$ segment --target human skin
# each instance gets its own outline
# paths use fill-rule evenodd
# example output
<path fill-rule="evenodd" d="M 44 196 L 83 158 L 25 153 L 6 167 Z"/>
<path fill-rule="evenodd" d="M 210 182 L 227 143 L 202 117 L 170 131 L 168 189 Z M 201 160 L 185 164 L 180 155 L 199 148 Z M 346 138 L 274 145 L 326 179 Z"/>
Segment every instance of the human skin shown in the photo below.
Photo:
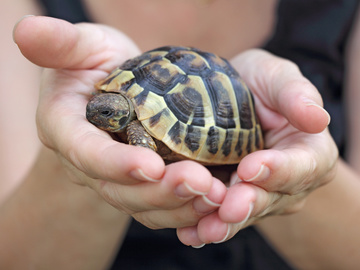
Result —
<path fill-rule="evenodd" d="M 6 202 L 0 205 L 0 230 L 1 234 L 0 253 L 0 268 L 7 269 L 106 269 L 116 253 L 129 224 L 129 217 L 121 213 L 103 200 L 92 190 L 75 184 L 70 181 L 67 173 L 54 152 L 44 147 L 40 151 L 36 162 L 21 185 Z"/>
<path fill-rule="evenodd" d="M 212 177 L 205 167 L 190 161 L 174 163 L 165 167 L 159 156 L 152 151 L 114 142 L 108 135 L 86 122 L 83 116 L 85 106 L 94 83 L 123 61 L 138 52 L 136 46 L 123 34 L 107 27 L 91 24 L 72 25 L 63 21 L 41 17 L 25 18 L 16 28 L 15 40 L 25 57 L 41 66 L 55 68 L 47 70 L 44 76 L 38 112 L 39 133 L 45 145 L 56 150 L 77 175 L 77 181 L 94 189 L 108 202 L 150 228 L 160 228 L 171 227 L 178 228 L 179 240 L 188 245 L 198 246 L 204 243 L 219 242 L 229 239 L 240 229 L 265 215 L 293 212 L 302 207 L 303 199 L 311 190 L 329 181 L 332 177 L 337 153 L 336 148 L 326 128 L 329 122 L 329 116 L 322 106 L 321 98 L 314 86 L 305 79 L 294 64 L 260 50 L 250 50 L 239 55 L 231 61 L 253 91 L 260 120 L 265 133 L 266 150 L 254 152 L 242 160 L 228 190 L 220 181 Z M 193 200 L 186 203 L 174 195 L 178 190 L 177 185 L 185 182 L 185 189 L 197 202 L 204 195 L 214 203 L 207 206 L 213 213 L 203 216 L 197 212 Z M 139 183 L 139 168 L 141 173 L 148 181 Z M 41 29 L 34 34 L 26 29 Z M 214 182 L 220 192 L 215 196 Z M 89 44 L 100 44 L 88 50 Z M 44 46 L 55 42 L 56 47 Z M 106 42 L 94 42 L 100 38 Z M 111 44 L 123 44 L 120 48 Z M 61 48 L 61 58 L 57 53 Z M 64 103 L 65 97 L 70 102 Z M 236 179 L 243 179 L 240 184 Z M 97 166 L 101 160 L 102 167 Z"/>
<path fill-rule="evenodd" d="M 37 98 L 37 79 L 39 74 L 39 69 L 25 62 L 24 59 L 19 57 L 19 54 L 15 51 L 4 49 L 1 51 L 4 55 L 7 55 L 11 60 L 6 61 L 8 64 L 6 65 L 6 71 L 16 71 L 16 72 L 11 72 L 11 74 L 18 74 L 21 73 L 23 75 L 21 76 L 22 80 L 18 80 L 18 75 L 15 80 L 13 76 L 9 76 L 9 80 L 2 79 L 2 83 L 6 82 L 2 88 L 8 95 L 11 91 L 7 91 L 7 89 L 23 89 L 23 81 L 26 81 L 26 92 L 29 96 L 26 100 L 30 101 L 25 104 L 29 104 L 29 106 L 22 106 L 22 108 L 28 108 L 28 111 L 24 114 L 12 114 L 13 116 L 18 116 L 24 123 L 29 123 L 30 127 L 27 130 L 33 130 L 35 132 L 27 133 L 25 141 L 22 133 L 13 132 L 14 133 L 9 136 L 10 139 L 3 144 L 10 148 L 9 149 L 14 149 L 14 145 L 9 142 L 17 141 L 25 144 L 25 147 L 30 146 L 31 149 L 28 151 L 24 149 L 28 148 L 20 147 L 21 153 L 25 154 L 21 156 L 24 157 L 24 162 L 20 162 L 19 153 L 12 151 L 6 153 L 14 154 L 15 159 L 10 159 L 6 156 L 1 164 L 15 164 L 16 166 L 9 170 L 12 174 L 18 174 L 13 177 L 4 177 L 1 183 L 6 188 L 2 188 L 1 191 L 5 191 L 9 187 L 9 191 L 8 194 L 14 189 L 14 186 L 19 185 L 20 181 L 24 180 L 24 184 L 27 177 L 23 179 L 19 179 L 19 175 L 24 175 L 30 166 L 31 168 L 32 158 L 25 158 L 25 155 L 29 155 L 29 157 L 36 157 L 39 146 L 38 141 L 36 140 L 35 127 L 31 124 L 31 117 L 30 116 L 34 114 L 36 101 L 31 102 L 32 99 Z M 180 238 L 186 244 L 197 246 L 196 245 L 201 245 L 202 243 L 209 243 L 214 241 L 229 239 L 239 229 L 247 224 L 231 225 L 231 231 L 228 230 L 228 222 L 225 222 L 219 218 L 220 215 L 213 214 L 208 217 L 208 220 L 204 219 L 198 226 L 191 226 L 183 230 L 179 230 L 178 234 Z M 13 230 L 7 230 L 7 233 L 11 241 L 11 233 L 15 235 L 19 233 L 20 230 L 27 233 L 27 236 L 32 235 L 37 236 L 32 238 L 19 238 L 20 240 L 26 240 L 30 245 L 27 250 L 27 254 L 30 254 L 30 252 L 36 253 L 36 248 L 42 249 L 42 246 L 39 244 L 41 237 L 45 237 L 47 236 L 55 239 L 56 235 L 58 232 L 57 230 L 51 231 L 45 231 L 36 226 L 16 227 L 11 225 L 12 220 L 17 220 L 18 217 L 9 215 L 12 218 L 7 219 L 4 218 L 6 216 L 2 215 L 2 221 L 9 222 L 7 228 L 11 227 Z M 265 193 L 261 189 L 257 189 L 249 185 L 241 184 L 231 189 L 231 193 L 228 194 L 233 194 L 231 196 L 227 196 L 228 199 L 225 200 L 223 204 L 232 204 L 233 199 L 231 198 L 238 197 L 238 195 L 249 194 L 250 198 L 248 196 L 246 203 L 258 196 L 257 194 L 261 193 L 260 195 L 264 199 L 259 202 L 258 201 L 255 202 L 258 203 L 258 209 L 261 209 L 263 205 L 264 207 L 263 209 L 267 209 L 269 213 L 277 213 L 277 211 L 286 210 L 286 208 L 282 208 L 280 202 L 277 207 L 273 207 L 273 205 L 269 204 L 268 198 L 271 200 L 271 195 Z M 285 248 L 288 247 L 288 242 L 285 241 L 278 241 L 277 247 L 292 261 L 299 258 L 304 259 L 307 258 L 307 260 L 302 260 L 302 262 L 306 261 L 306 262 L 316 263 L 317 262 L 320 263 L 324 261 L 319 260 L 317 261 L 317 256 L 306 256 L 305 255 L 309 255 L 309 253 L 301 252 L 307 249 L 309 251 L 313 251 L 312 255 L 319 254 L 316 252 L 321 251 L 321 249 L 316 250 L 307 248 L 309 247 L 309 244 L 312 245 L 313 243 L 312 241 L 299 241 L 297 243 L 298 249 L 292 249 L 295 252 L 289 256 L 289 249 Z M 203 196 L 201 195 L 196 197 L 195 195 L 195 200 L 186 200 L 188 204 L 188 208 L 182 208 L 187 209 L 185 212 L 190 212 L 188 210 L 193 210 L 196 207 L 204 212 L 216 210 L 220 206 L 218 204 L 224 197 L 224 194 L 218 194 L 216 196 L 213 194 L 213 200 L 216 201 L 216 198 L 218 199 L 217 204 L 209 206 L 207 203 L 203 203 Z M 280 230 L 290 224 L 289 222 L 286 222 L 287 218 L 291 216 L 282 217 L 280 218 L 281 222 L 275 223 L 276 228 L 279 228 L 278 233 L 276 231 L 269 230 L 267 235 L 273 234 L 274 236 L 271 240 L 281 239 L 285 239 L 285 236 L 293 236 L 290 234 L 297 230 L 300 226 L 299 224 L 303 225 L 303 223 L 294 222 L 291 224 L 291 230 Z M 12 18 L 16 18 L 12 20 L 5 20 L 9 23 L 11 29 L 17 18 L 20 18 L 22 15 L 28 13 L 36 14 L 40 13 L 38 9 L 29 6 L 29 1 L 21 1 L 20 5 L 15 5 L 17 7 L 12 10 L 16 11 L 15 14 Z M 119 216 L 115 217 L 113 215 L 116 215 L 114 212 L 110 212 L 109 216 L 105 217 L 99 213 L 97 213 L 104 218 L 104 223 L 98 227 L 97 227 L 100 231 L 103 228 L 102 226 L 106 226 L 105 224 L 113 224 L 114 220 L 117 220 L 115 223 L 118 224 L 117 222 L 125 222 L 128 220 L 128 215 L 125 216 L 120 214 Z M 93 165 L 96 167 L 99 164 L 97 159 L 92 163 L 83 162 L 86 159 L 84 156 L 80 156 L 80 159 L 76 162 L 74 164 L 84 163 L 80 165 L 84 165 L 87 167 L 83 168 L 86 173 L 89 174 L 97 179 L 101 173 L 92 171 Z M 92 202 L 94 200 L 94 197 L 88 194 L 87 196 L 76 196 L 78 191 L 85 187 L 77 187 L 72 189 L 70 184 L 69 188 L 65 189 L 67 193 L 73 191 L 74 196 L 72 194 L 73 198 L 76 198 L 80 200 L 79 204 L 87 204 L 87 202 Z M 20 216 L 24 215 L 23 206 L 18 203 L 14 203 L 16 200 L 20 200 L 22 196 L 15 196 L 12 198 L 13 203 L 7 203 L 6 206 L 12 206 L 5 211 L 8 211 L 7 213 L 17 213 Z M 73 170 L 73 181 L 84 184 L 86 178 L 83 171 L 80 171 L 72 165 L 69 165 L 69 161 L 64 161 L 71 170 Z M 249 47 L 260 43 L 262 39 L 256 39 L 256 42 L 250 38 L 248 38 L 246 40 L 249 43 L 243 47 L 241 47 L 240 44 L 237 44 L 239 51 L 234 50 L 233 48 L 231 53 L 222 53 L 230 58 L 237 54 L 240 51 Z M 122 233 L 126 233 L 126 226 L 118 228 L 120 231 L 116 230 L 109 232 L 110 235 L 113 235 L 114 237 L 107 237 L 103 239 L 108 239 L 109 249 L 114 243 L 114 245 L 118 244 L 117 236 Z M 55 244 L 54 249 L 48 249 L 49 252 L 43 254 L 45 257 L 38 257 L 39 262 L 45 262 L 45 258 L 50 262 L 57 258 L 53 254 L 58 254 L 57 249 L 59 246 Z M 39 222 L 39 220 L 49 218 L 49 211 L 43 211 L 43 216 L 41 215 L 42 211 L 42 208 L 37 209 L 38 211 L 35 211 L 37 214 L 31 220 L 36 223 L 36 225 L 45 223 Z M 57 135 L 52 133 L 51 136 L 56 142 L 52 146 L 56 152 L 57 151 L 60 157 L 64 160 L 64 156 L 66 156 L 64 153 L 59 152 L 59 143 L 61 141 L 61 133 Z M 27 246 L 20 242 L 8 241 L 1 241 L 10 250 L 17 250 L 19 246 Z M 71 231 L 71 227 L 80 225 L 84 223 L 81 220 L 76 220 L 70 215 L 68 217 L 70 220 L 69 222 L 63 222 L 63 226 L 68 225 Z M 332 161 L 336 155 L 336 149 L 331 155 L 327 155 L 328 152 L 320 152 L 319 156 L 323 155 L 324 164 L 327 160 L 329 164 L 333 164 Z M 237 221 L 244 218 L 243 217 L 247 215 L 249 207 L 238 209 L 236 211 L 241 211 L 236 213 L 239 215 L 237 216 L 238 220 Z M 328 138 L 327 131 L 322 132 L 322 134 L 318 136 L 319 139 L 322 138 L 326 140 L 323 143 L 328 144 L 332 150 L 333 144 Z M 251 176 L 251 170 L 248 175 L 247 175 L 247 170 L 239 169 L 240 177 L 242 173 L 246 173 L 242 176 L 248 176 L 251 179 L 252 176 L 254 176 L 259 168 L 254 166 L 253 171 Z M 219 183 L 217 181 L 209 180 L 207 171 L 202 168 L 198 168 L 203 174 L 207 180 L 204 182 L 209 184 L 210 181 L 210 185 L 214 185 L 214 183 Z M 320 184 L 326 183 L 331 178 L 331 173 L 322 179 L 320 177 L 319 182 L 315 181 L 313 188 Z M 297 201 L 294 205 L 298 207 L 294 207 L 292 209 L 287 209 L 288 212 L 299 210 L 303 204 L 303 200 Z M 346 245 L 351 248 L 356 246 L 356 239 L 355 237 L 342 238 L 342 239 L 346 239 L 349 241 L 347 244 L 351 243 L 352 245 Z M 169 225 L 163 221 L 152 224 L 149 221 L 149 227 L 154 226 L 154 228 Z M 351 200 L 343 200 L 344 204 L 343 208 L 339 209 L 343 212 L 342 209 L 346 208 L 348 205 L 356 205 L 356 203 L 352 204 L 352 202 L 356 202 Z M 83 246 L 81 248 L 89 248 L 91 250 L 94 245 L 83 240 Z M 345 225 L 340 222 L 341 220 L 332 220 L 334 227 L 339 226 L 340 228 Z M 67 252 L 71 255 L 73 251 L 70 246 L 64 246 L 64 256 Z M 164 215 L 164 213 L 158 212 L 158 218 L 160 215 L 162 219 L 168 220 L 170 212 Z M 67 176 L 64 176 L 60 178 L 66 187 L 67 183 L 73 184 L 70 182 Z M 87 256 L 93 256 L 95 254 L 107 257 L 108 255 L 104 253 L 83 253 Z M 350 144 L 354 146 L 358 145 L 356 144 L 357 138 L 356 134 L 359 133 L 353 132 L 352 141 L 354 144 Z M 254 222 L 262 214 L 257 214 L 257 217 L 250 217 L 248 224 Z M 317 171 L 320 175 L 322 163 L 314 163 L 314 166 L 318 166 Z M 41 196 L 37 196 L 37 199 L 39 199 L 39 204 L 34 204 L 34 205 L 41 205 L 41 201 L 43 204 L 46 203 L 43 196 L 43 200 L 41 200 Z M 272 225 L 271 223 L 265 224 L 265 226 L 262 228 L 265 234 L 267 232 L 263 229 L 266 228 L 271 229 L 272 227 L 270 225 Z M 13 183 L 12 179 L 18 179 L 17 184 L 11 187 L 11 185 L 7 185 L 7 183 Z M 321 101 L 319 101 L 317 95 L 315 95 L 315 104 L 320 105 L 321 106 Z M 51 118 L 54 119 L 54 123 L 60 119 L 55 113 Z M 299 178 L 295 178 L 296 180 L 290 181 L 291 183 L 289 185 L 295 184 L 295 181 L 298 181 L 303 174 L 300 173 Z M 56 160 L 53 160 L 54 164 L 58 164 L 55 166 L 61 172 L 62 168 L 59 164 L 56 163 Z M 49 192 L 46 188 L 52 187 L 50 186 L 43 185 L 44 189 L 42 189 L 43 193 Z M 310 236 L 314 235 L 310 225 L 307 231 Z M 44 175 L 41 170 L 37 170 L 37 173 L 39 173 L 37 177 L 44 177 Z M 63 196 L 57 196 L 57 200 L 54 202 L 61 203 Z M 21 191 L 23 188 L 26 191 L 31 185 L 20 186 Z M 39 184 L 45 183 L 41 181 L 29 181 L 30 184 L 38 183 Z M 327 195 L 321 198 L 324 198 L 324 202 L 326 202 L 326 196 L 331 196 L 332 193 L 321 193 Z M 230 207 L 222 207 L 222 210 L 225 214 Z M 352 161 L 351 165 L 355 167 L 357 163 L 355 162 L 356 159 L 351 159 Z M 46 164 L 42 162 L 45 160 L 43 158 L 39 158 L 37 162 L 40 162 L 40 164 Z M 71 209 L 71 204 L 63 204 L 65 210 L 67 205 L 68 209 Z M 356 157 L 356 147 L 353 147 L 353 153 L 352 156 Z M 356 79 L 353 79 L 353 89 L 356 89 Z M 13 1 L 8 1 L 7 6 L 13 6 Z M 11 98 L 1 99 L 6 100 L 9 104 L 14 102 L 11 102 Z M 349 107 L 352 111 L 356 112 L 356 106 Z M 311 206 L 304 209 L 308 211 L 307 213 L 311 213 Z M 349 98 L 353 103 L 358 104 L 356 99 Z M 279 110 L 280 114 L 288 117 L 285 111 L 281 112 Z M 148 198 L 141 202 L 138 203 L 148 203 L 149 201 L 145 201 L 152 198 Z M 342 241 L 339 241 L 335 243 L 339 243 L 338 247 L 343 246 Z M 53 176 L 53 171 L 50 171 L 49 175 L 45 176 L 45 177 Z M 57 211 L 53 211 L 53 218 L 59 217 L 55 214 Z M 212 234 L 212 228 L 220 235 Z M 124 180 L 134 181 L 132 178 L 123 178 Z M 89 239 L 92 238 L 92 232 L 89 232 L 88 237 Z M 103 172 L 104 179 L 107 179 L 108 175 Z M 244 167 L 246 163 L 241 163 L 239 168 Z M 338 238 L 333 239 L 341 239 L 342 233 L 338 234 Z M 212 226 L 206 225 L 209 224 L 209 221 L 213 220 Z M 145 46 L 141 44 L 141 49 L 147 46 L 152 46 L 150 44 Z M 326 203 L 321 211 L 326 211 Z M 7 9 L 3 9 L 8 14 L 14 14 L 9 12 Z M 49 128 L 54 128 L 55 124 L 52 125 L 48 125 Z M 154 156 L 147 153 L 146 155 L 150 155 L 145 157 L 150 157 L 153 158 Z M 223 187 L 221 184 L 218 185 L 220 191 Z M 310 186 L 311 181 L 315 179 L 308 178 Z M 57 207 L 57 204 L 55 203 L 51 205 L 55 208 Z M 357 69 L 355 67 L 352 69 L 354 74 Z M 71 222 L 71 220 L 73 221 L 81 222 L 76 224 Z M 6 128 L 4 130 L 14 130 L 12 128 Z M 356 262 L 356 258 L 353 258 L 352 263 Z M 305 221 L 307 216 L 301 216 Z M 33 230 L 37 228 L 38 230 L 36 234 Z M 191 166 L 187 168 L 192 169 L 192 165 L 186 165 L 186 166 Z M 206 190 L 209 186 L 205 187 L 205 193 L 209 191 Z M 62 95 L 62 97 L 69 98 L 69 96 Z M 48 102 L 48 100 L 44 100 L 44 96 L 42 102 Z M 147 179 L 135 180 L 135 181 L 143 181 Z M 45 198 L 51 198 L 51 193 L 49 193 L 49 196 Z M 283 204 L 286 204 L 286 200 L 282 200 Z M 17 207 L 20 211 L 13 211 Z M 314 215 L 312 217 L 316 216 L 318 212 L 314 212 Z M 350 114 L 354 117 L 359 114 Z M 202 215 L 195 217 L 198 220 Z M 253 85 L 256 86 L 258 82 L 254 82 Z M 217 188 L 210 188 L 211 190 L 217 190 Z M 14 44 L 9 42 L 9 44 L 15 47 Z M 339 166 L 340 169 L 342 167 L 346 168 L 347 166 Z M 101 205 L 101 200 L 96 200 Z M 295 125 L 297 121 L 291 121 Z M 39 157 L 45 154 L 41 152 Z M 107 156 L 109 158 L 108 163 L 112 156 Z M 43 253 L 39 252 L 36 254 L 41 255 Z M 74 245 L 74 247 L 77 247 L 77 250 L 79 250 L 78 246 Z M 339 256 L 336 256 L 336 258 L 340 257 L 341 253 L 339 253 Z M 19 93 L 14 90 L 12 93 Z M 320 158 L 316 157 L 315 162 Z M 256 214 L 255 209 L 252 215 Z M 85 266 L 84 269 L 91 269 Z M 14 162 L 8 162 L 12 160 L 16 160 Z M 237 177 L 235 175 L 233 183 Z M 170 189 L 167 194 L 171 194 Z M 103 251 L 109 251 L 111 253 L 111 249 Z M 304 255 L 304 257 L 294 255 Z M 2 18 L 8 18 L 4 15 Z M 124 59 L 115 59 L 120 61 Z M 330 192 L 336 191 L 336 188 Z M 318 234 L 323 231 L 317 231 Z M 328 237 L 329 234 L 323 234 Z M 54 55 L 50 55 L 50 57 L 54 57 Z M 60 66 L 53 66 L 53 67 L 62 67 Z M 358 127 L 358 125 L 354 125 L 354 127 Z M 108 165 L 114 164 L 110 162 Z M 271 183 L 274 185 L 279 183 Z M 349 187 L 357 187 L 352 185 Z M 35 186 L 32 190 L 36 190 Z M 18 194 L 27 194 L 25 193 L 18 193 Z M 285 71 L 287 66 L 284 66 Z M 30 75 L 25 78 L 25 75 Z M 16 100 L 17 94 L 15 95 L 15 99 Z M 273 198 L 277 199 L 276 195 Z M 119 207 L 121 207 L 121 204 L 118 204 Z M 11 30 L 8 31 L 7 36 Z M 274 106 L 280 108 L 281 106 Z M 299 126 L 300 129 L 304 127 Z M 134 154 L 136 158 L 138 155 Z M 292 188 L 288 186 L 289 190 Z M 8 195 L 1 198 L 8 197 Z M 59 60 L 60 57 L 55 59 Z M 12 122 L 13 125 L 16 121 Z M 297 173 L 294 171 L 295 176 Z M 82 232 L 86 235 L 85 231 Z M 109 19 L 111 16 L 107 16 Z M 309 106 L 306 106 L 307 110 Z M 2 135 L 6 135 L 3 132 Z M 5 172 L 2 169 L 1 172 Z M 152 177 L 156 176 L 156 173 Z M 78 176 L 75 179 L 74 176 Z M 295 193 L 296 189 L 293 189 Z M 304 197 L 306 193 L 303 193 Z M 320 194 L 315 192 L 314 194 Z M 1 208 L 3 210 L 7 208 Z M 271 220 L 266 218 L 265 220 Z M 345 230 L 351 232 L 351 230 Z M 351 233 L 353 236 L 355 233 Z M 313 237 L 313 240 L 317 239 Z M 340 249 L 345 251 L 346 249 Z M 83 262 L 87 262 L 84 259 Z M 301 266 L 301 260 L 299 262 Z M 312 199 L 309 200 L 311 203 Z M 59 268 L 62 269 L 67 267 Z M 114 63 L 114 65 L 119 63 Z M 284 64 L 287 62 L 282 62 Z M 10 63 L 15 65 L 10 65 Z M 339 181 L 337 183 L 342 183 Z M 327 187 L 332 187 L 329 185 Z M 144 193 L 146 189 L 144 188 Z M 314 198 L 314 196 L 309 198 Z M 218 211 L 216 213 L 221 213 Z M 266 213 L 266 211 L 261 213 Z M 226 216 L 224 217 L 226 221 Z M 261 220 L 261 225 L 263 221 Z M 79 241 L 80 244 L 82 240 Z M 254 3 L 255 1 L 250 2 Z M 48 132 L 45 130 L 45 133 Z M 164 207 L 164 204 L 161 206 Z M 194 219 L 191 221 L 194 222 Z M 173 226 L 176 222 L 173 223 Z M 217 229 L 220 227 L 220 230 Z M 77 240 L 74 238 L 74 241 Z M 99 20 L 101 16 L 99 16 Z M 238 68 L 242 68 L 240 66 Z M 241 72 L 245 72 L 246 70 Z M 327 126 L 323 124 L 323 126 Z M 38 143 L 34 143 L 34 141 Z M 49 157 L 45 155 L 45 157 Z M 335 258 L 335 256 L 331 258 Z M 105 262 L 101 260 L 101 262 Z M 5 44 L 3 43 L 2 46 Z M 98 170 L 99 168 L 95 169 Z M 294 198 L 295 201 L 296 197 Z M 341 231 L 345 232 L 344 230 Z M 103 74 L 108 72 L 105 72 Z M 25 98 L 22 99 L 25 100 Z M 324 122 L 326 121 L 322 120 Z M 353 182 L 356 183 L 356 181 Z M 234 202 L 237 202 L 236 200 Z M 14 206 L 15 208 L 12 208 Z M 105 211 L 107 213 L 109 212 Z M 332 231 L 329 232 L 332 233 Z M 229 234 L 226 233 L 229 232 Z M 323 257 L 326 258 L 326 256 Z"/>

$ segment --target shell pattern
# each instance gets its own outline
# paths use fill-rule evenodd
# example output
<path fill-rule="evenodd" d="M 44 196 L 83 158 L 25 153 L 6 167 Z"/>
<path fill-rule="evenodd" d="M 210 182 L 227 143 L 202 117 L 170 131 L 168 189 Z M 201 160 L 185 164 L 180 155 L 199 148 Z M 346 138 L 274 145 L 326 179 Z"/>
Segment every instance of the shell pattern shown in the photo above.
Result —
<path fill-rule="evenodd" d="M 168 46 L 156 49 L 129 60 L 116 69 L 106 78 L 97 84 L 98 90 L 106 92 L 118 92 L 129 98 L 133 103 L 137 117 L 150 135 L 166 144 L 171 150 L 188 158 L 211 164 L 229 164 L 238 163 L 246 154 L 263 148 L 263 141 L 261 127 L 255 113 L 254 102 L 251 92 L 234 68 L 226 60 L 211 53 L 201 51 L 193 48 Z"/>

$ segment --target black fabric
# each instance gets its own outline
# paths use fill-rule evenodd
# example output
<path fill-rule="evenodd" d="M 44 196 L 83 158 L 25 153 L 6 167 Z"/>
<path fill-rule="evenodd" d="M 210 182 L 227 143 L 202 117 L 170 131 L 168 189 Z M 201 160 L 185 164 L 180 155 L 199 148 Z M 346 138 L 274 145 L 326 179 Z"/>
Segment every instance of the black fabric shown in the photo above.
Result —
<path fill-rule="evenodd" d="M 274 36 L 265 48 L 273 53 L 293 61 L 298 64 L 302 72 L 317 88 L 323 97 L 326 110 L 330 113 L 332 120 L 329 127 L 332 135 L 342 154 L 345 148 L 346 128 L 345 114 L 343 106 L 342 93 L 344 74 L 344 56 L 347 39 L 356 13 L 359 0 L 313 0 L 309 1 L 291 0 L 281 1 L 278 11 L 279 17 L 276 31 Z"/>
<path fill-rule="evenodd" d="M 291 269 L 274 251 L 264 240 L 255 228 L 251 227 L 239 232 L 233 239 L 224 243 L 207 245 L 200 249 L 185 246 L 179 242 L 176 236 L 175 230 L 170 229 L 153 231 L 134 221 L 123 244 L 114 264 L 112 269 L 169 269 L 176 270 L 220 269 L 233 270 L 231 269 L 274 270 L 286 270 Z"/>
<path fill-rule="evenodd" d="M 352 21 L 358 4 L 358 0 L 283 0 L 279 2 L 278 13 L 278 22 L 275 34 L 264 48 L 280 56 L 290 59 L 297 63 L 305 76 L 311 80 L 323 95 L 326 108 L 332 116 L 331 131 L 339 147 L 342 148 L 344 144 L 344 114 L 341 101 L 344 66 L 344 50 Z M 293 269 L 272 248 L 255 228 L 251 227 L 240 231 L 233 239 L 222 244 L 214 245 L 208 245 L 199 250 L 184 246 L 178 240 L 174 230 L 169 229 L 155 231 L 148 229 L 134 221 L 131 226 L 117 257 L 111 269 L 198 269 L 202 267 L 208 270 L 215 269 L 278 270 Z M 65 19 L 71 22 L 89 21 L 89 17 L 81 4 L 81 0 L 39 0 L 47 10 L 49 16 Z"/>
<path fill-rule="evenodd" d="M 72 23 L 86 22 L 90 22 L 91 20 L 84 7 L 81 0 L 38 0 L 39 4 L 43 7 L 47 16 L 64 19 Z"/>

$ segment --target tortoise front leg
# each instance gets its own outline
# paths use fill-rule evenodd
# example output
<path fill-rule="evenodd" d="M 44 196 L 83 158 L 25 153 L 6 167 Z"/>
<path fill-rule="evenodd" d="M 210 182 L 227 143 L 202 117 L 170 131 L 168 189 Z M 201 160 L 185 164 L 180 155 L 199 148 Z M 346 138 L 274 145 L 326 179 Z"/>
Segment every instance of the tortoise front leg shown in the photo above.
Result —
<path fill-rule="evenodd" d="M 144 147 L 157 151 L 157 147 L 153 139 L 141 124 L 139 120 L 135 120 L 131 122 L 130 122 L 127 127 L 127 138 L 130 145 L 140 146 Z"/>

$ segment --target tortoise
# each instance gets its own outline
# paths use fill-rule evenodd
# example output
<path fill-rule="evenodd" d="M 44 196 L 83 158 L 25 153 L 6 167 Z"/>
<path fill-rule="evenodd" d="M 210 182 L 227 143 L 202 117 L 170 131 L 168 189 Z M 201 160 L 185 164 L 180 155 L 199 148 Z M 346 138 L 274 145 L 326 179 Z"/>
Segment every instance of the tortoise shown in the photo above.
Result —
<path fill-rule="evenodd" d="M 206 165 L 219 165 L 239 163 L 242 158 L 249 153 L 263 148 L 264 143 L 260 124 L 255 112 L 254 99 L 248 87 L 236 71 L 227 60 L 211 53 L 188 47 L 166 46 L 149 51 L 137 57 L 127 60 L 107 77 L 95 85 L 97 91 L 87 104 L 86 116 L 89 121 L 100 129 L 117 134 L 117 139 L 133 145 L 147 147 L 159 153 L 164 160 L 173 161 L 185 159 L 195 160 Z"/>

